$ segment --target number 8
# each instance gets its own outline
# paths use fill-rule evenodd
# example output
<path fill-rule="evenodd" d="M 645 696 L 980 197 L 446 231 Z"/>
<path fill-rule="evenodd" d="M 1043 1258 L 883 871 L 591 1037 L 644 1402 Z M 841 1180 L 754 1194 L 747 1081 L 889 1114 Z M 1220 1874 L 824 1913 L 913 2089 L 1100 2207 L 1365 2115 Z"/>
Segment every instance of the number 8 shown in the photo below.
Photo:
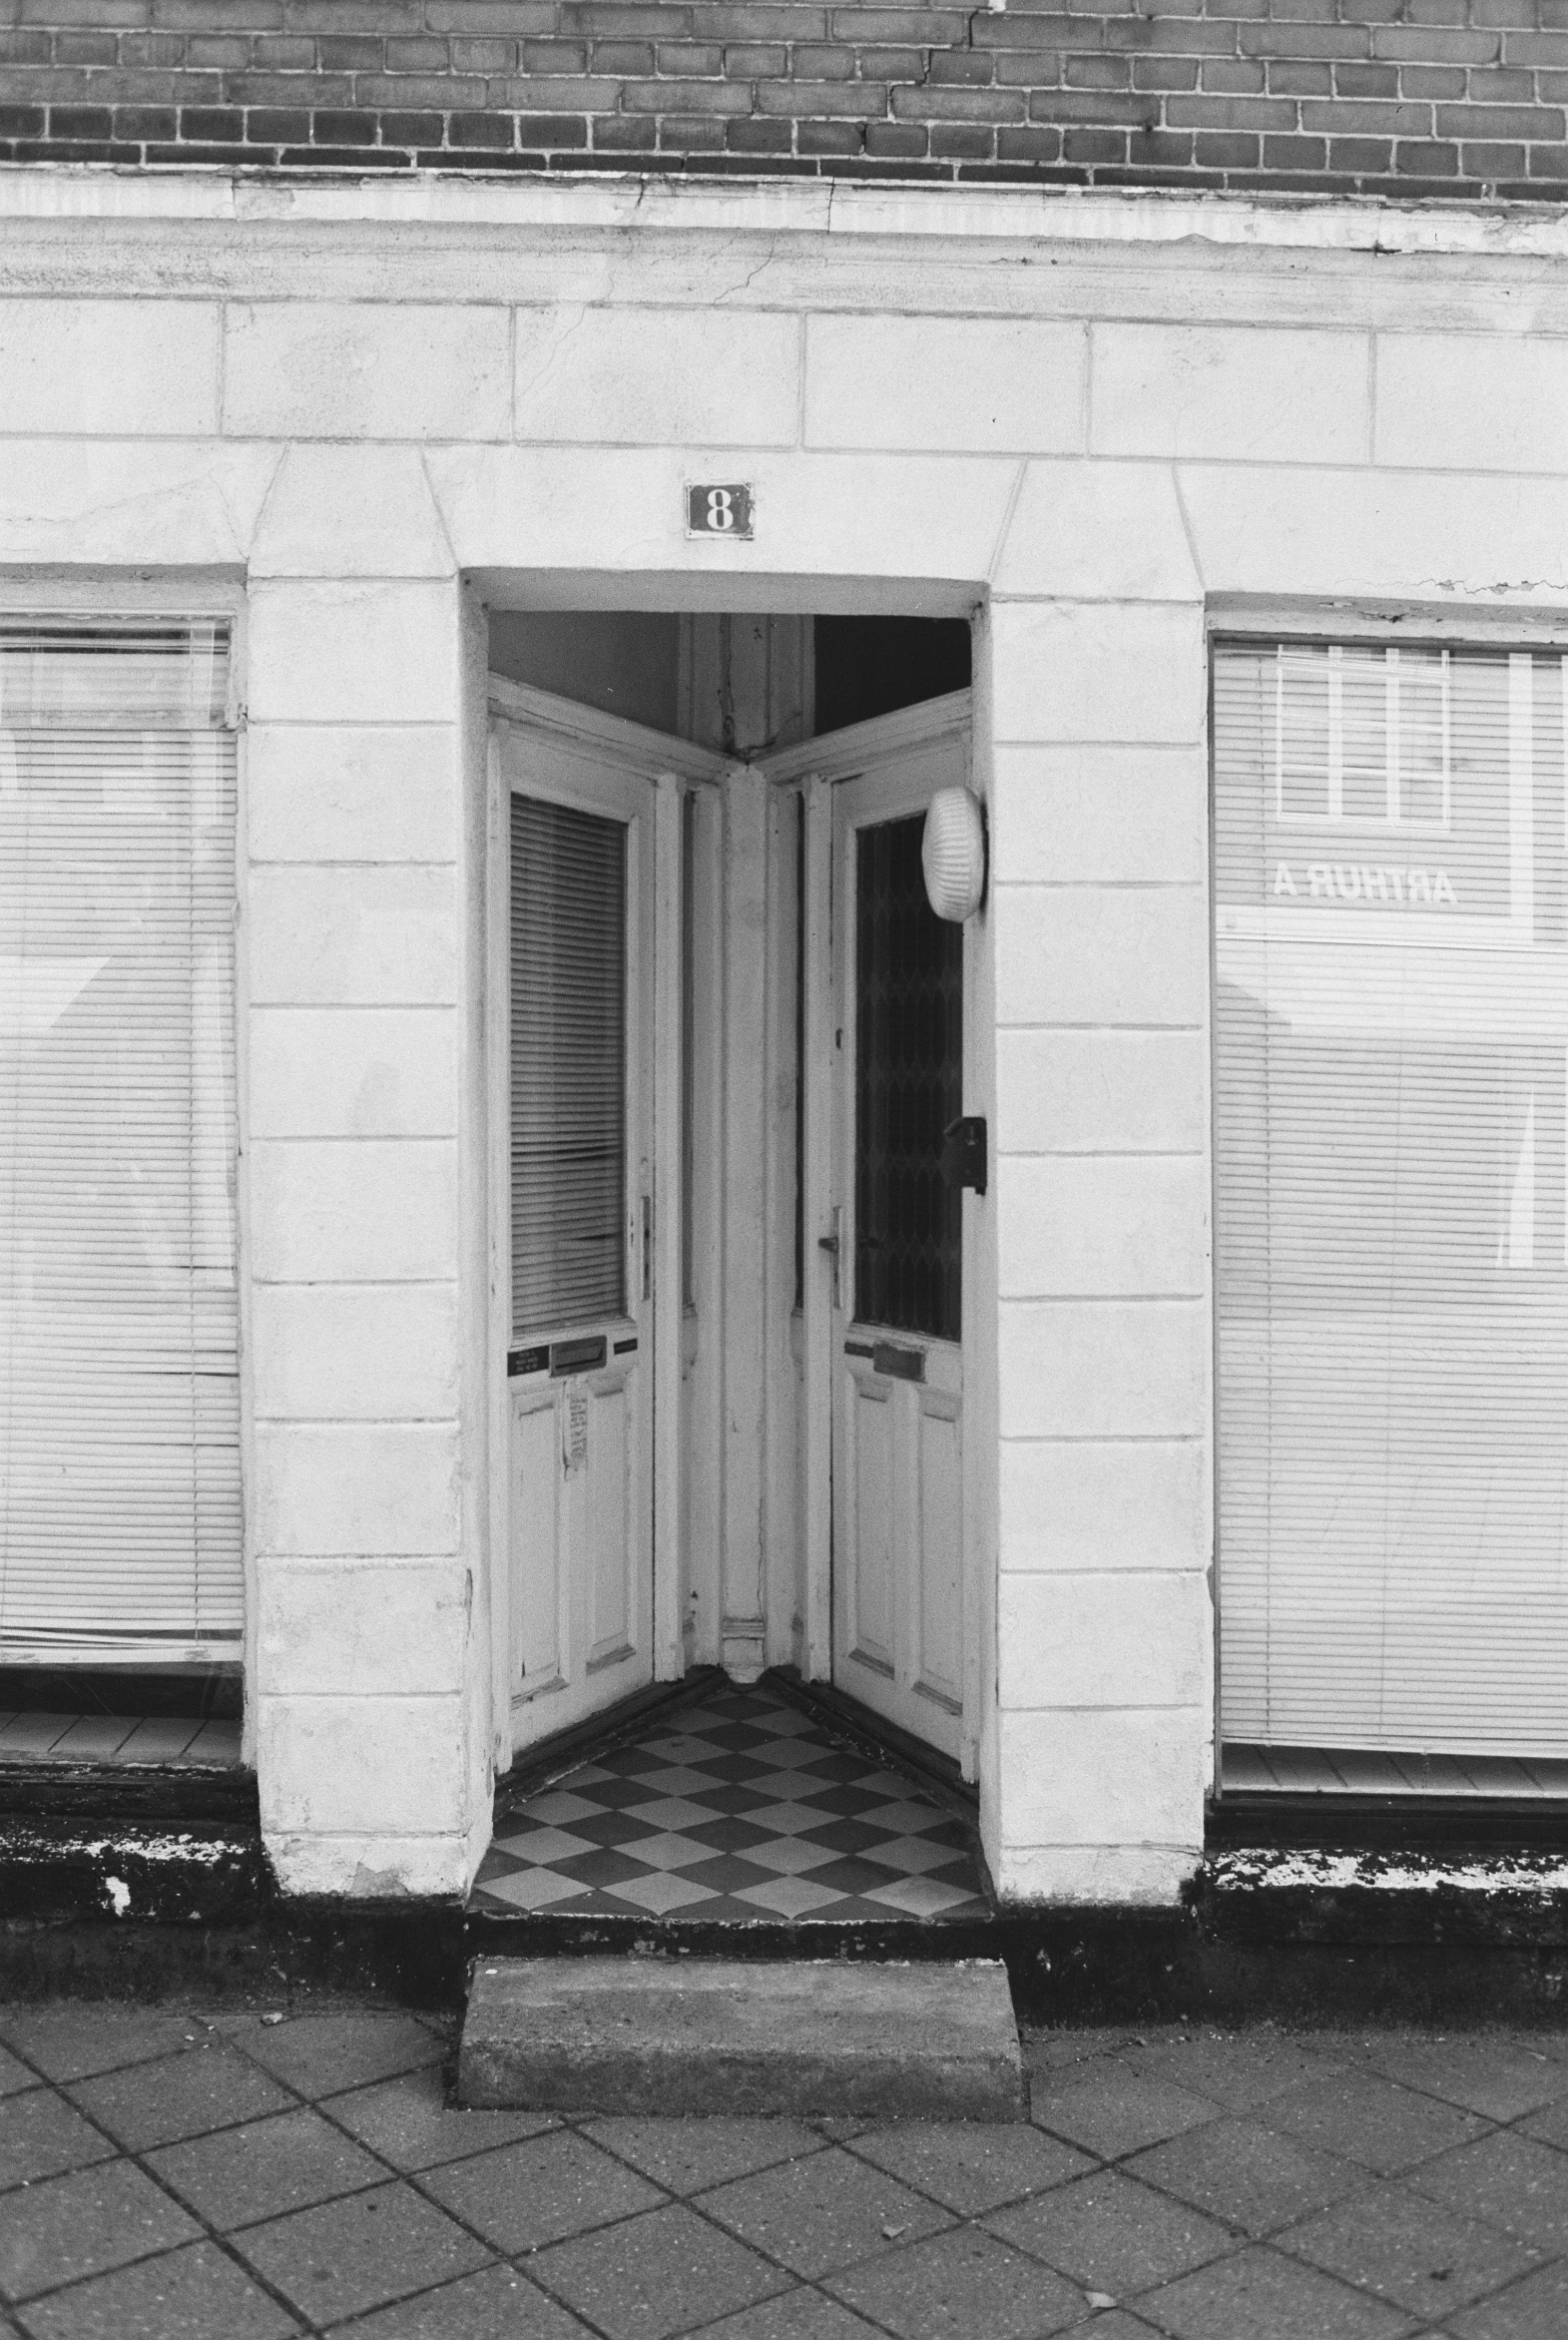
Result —
<path fill-rule="evenodd" d="M 710 530 L 722 532 L 732 530 L 735 524 L 731 491 L 724 488 L 713 488 L 708 492 L 707 507 L 707 525 Z"/>

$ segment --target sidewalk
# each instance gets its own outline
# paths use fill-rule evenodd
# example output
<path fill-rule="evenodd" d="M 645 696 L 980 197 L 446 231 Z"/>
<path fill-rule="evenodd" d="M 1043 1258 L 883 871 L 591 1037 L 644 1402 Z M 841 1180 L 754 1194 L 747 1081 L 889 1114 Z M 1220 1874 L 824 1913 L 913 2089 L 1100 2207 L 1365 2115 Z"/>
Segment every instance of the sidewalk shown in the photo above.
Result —
<path fill-rule="evenodd" d="M 970 2129 L 750 2120 L 572 2120 L 448 2110 L 443 2069 L 452 2036 L 443 2022 L 337 2004 L 284 2017 L 56 2004 L 0 2009 L 0 2328 L 38 2340 L 252 2340 L 340 2330 L 360 2340 L 654 2340 L 699 2331 L 709 2340 L 1028 2339 L 1084 2326 L 1098 2340 L 1560 2340 L 1568 2331 L 1568 2033 L 1430 2036 L 1185 2030 L 1049 2033 L 1029 2039 L 1034 2124 Z"/>

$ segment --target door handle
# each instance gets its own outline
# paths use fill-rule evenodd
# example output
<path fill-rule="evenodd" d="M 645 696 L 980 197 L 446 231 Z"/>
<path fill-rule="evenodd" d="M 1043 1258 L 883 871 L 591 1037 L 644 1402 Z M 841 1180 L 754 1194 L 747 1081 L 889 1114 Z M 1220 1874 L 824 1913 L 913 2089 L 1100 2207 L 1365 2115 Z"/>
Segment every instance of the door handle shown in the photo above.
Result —
<path fill-rule="evenodd" d="M 819 1248 L 830 1257 L 832 1269 L 832 1306 L 836 1309 L 840 1302 L 841 1208 L 835 1205 L 831 1210 L 832 1229 L 831 1234 L 817 1238 Z"/>

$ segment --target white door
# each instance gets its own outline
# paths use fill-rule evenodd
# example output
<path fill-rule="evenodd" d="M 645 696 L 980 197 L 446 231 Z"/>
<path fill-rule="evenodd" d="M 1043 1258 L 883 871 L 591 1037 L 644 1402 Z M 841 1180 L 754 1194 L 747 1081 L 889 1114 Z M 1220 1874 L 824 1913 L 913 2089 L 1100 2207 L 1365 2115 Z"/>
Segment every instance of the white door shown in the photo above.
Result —
<path fill-rule="evenodd" d="M 936 787 L 964 779 L 965 745 L 951 739 L 840 780 L 831 790 L 832 1230 L 825 1239 L 831 1280 L 832 1675 L 837 1687 L 952 1758 L 964 1759 L 963 1380 L 962 1323 L 963 1198 L 939 1167 L 945 1129 L 963 1113 L 964 929 L 937 919 L 926 901 L 920 856 L 924 812 Z"/>
<path fill-rule="evenodd" d="M 502 835 L 495 840 L 506 975 L 495 986 L 505 1010 L 506 1146 L 495 1153 L 503 1194 L 498 1325 L 504 1329 L 510 1704 L 515 1748 L 548 1736 L 644 1686 L 653 1675 L 654 1450 L 654 1123 L 655 782 L 599 743 L 504 720 L 495 725 Z"/>

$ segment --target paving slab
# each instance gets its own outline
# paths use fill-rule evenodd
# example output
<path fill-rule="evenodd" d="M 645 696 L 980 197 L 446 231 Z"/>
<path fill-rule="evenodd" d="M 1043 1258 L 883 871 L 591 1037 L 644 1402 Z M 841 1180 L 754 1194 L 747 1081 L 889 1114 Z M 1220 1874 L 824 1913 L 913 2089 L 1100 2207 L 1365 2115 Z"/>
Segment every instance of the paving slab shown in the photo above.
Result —
<path fill-rule="evenodd" d="M 1013 2121 L 1025 2116 L 1022 2063 L 1005 1969 L 993 1961 L 891 1966 L 831 1962 L 767 1965 L 714 1959 L 665 1961 L 588 1958 L 568 1960 L 485 1960 L 475 1969 L 458 2064 L 458 2099 L 468 2106 L 630 2114 L 775 2114 Z"/>

